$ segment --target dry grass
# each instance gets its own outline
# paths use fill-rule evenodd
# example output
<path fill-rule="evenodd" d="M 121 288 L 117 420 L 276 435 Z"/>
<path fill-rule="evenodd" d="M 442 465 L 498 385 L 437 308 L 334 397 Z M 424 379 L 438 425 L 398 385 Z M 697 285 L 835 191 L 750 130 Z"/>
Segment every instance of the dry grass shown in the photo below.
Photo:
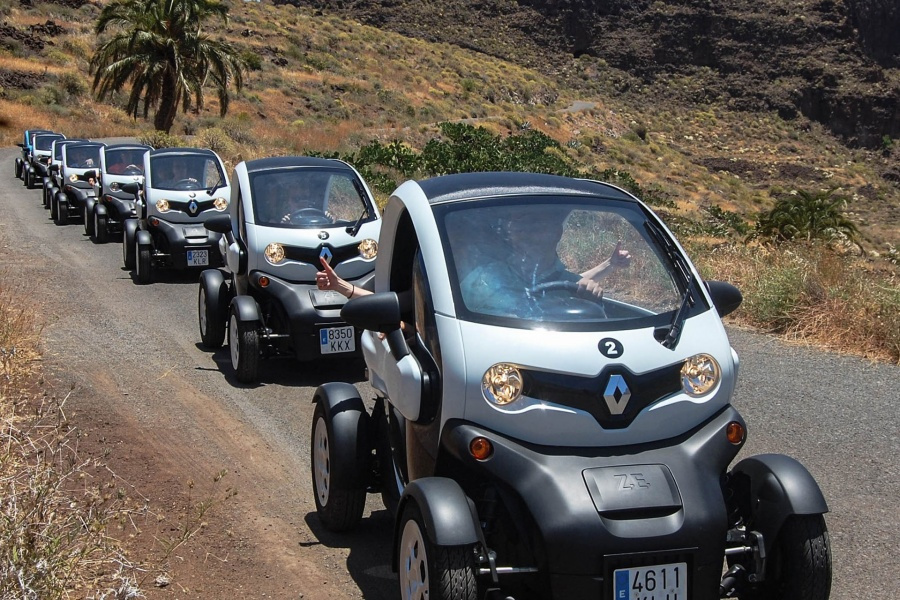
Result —
<path fill-rule="evenodd" d="M 738 286 L 744 294 L 744 304 L 731 318 L 737 322 L 779 334 L 788 339 L 824 347 L 834 351 L 900 364 L 900 278 L 895 271 L 873 272 L 870 263 L 836 249 L 817 244 L 809 246 L 794 245 L 779 249 L 730 245 L 712 248 L 694 247 L 692 252 L 706 278 L 726 280 Z"/>

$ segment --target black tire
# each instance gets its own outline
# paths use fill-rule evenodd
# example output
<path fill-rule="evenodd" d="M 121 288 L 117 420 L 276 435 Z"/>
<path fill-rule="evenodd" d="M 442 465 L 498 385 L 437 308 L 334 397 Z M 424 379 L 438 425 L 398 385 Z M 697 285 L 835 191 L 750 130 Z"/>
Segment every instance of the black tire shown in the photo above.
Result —
<path fill-rule="evenodd" d="M 366 490 L 361 484 L 353 488 L 338 485 L 339 480 L 354 479 L 347 474 L 359 473 L 360 465 L 356 463 L 360 454 L 357 450 L 358 439 L 338 439 L 328 412 L 324 407 L 324 402 L 316 402 L 312 423 L 310 460 L 312 484 L 318 516 L 324 527 L 330 531 L 339 532 L 350 530 L 358 524 L 362 516 L 365 504 Z M 333 450 L 340 444 L 350 446 L 352 451 L 337 453 Z"/>
<path fill-rule="evenodd" d="M 93 238 L 94 234 L 93 206 L 93 205 L 84 204 L 83 211 L 84 231 L 86 235 Z"/>
<path fill-rule="evenodd" d="M 14 170 L 15 172 L 15 177 L 21 179 L 22 173 L 22 162 L 21 162 L 17 159 L 16 158 Z"/>
<path fill-rule="evenodd" d="M 786 520 L 781 529 L 766 563 L 765 582 L 738 596 L 743 600 L 829 600 L 832 578 L 832 562 L 830 540 L 823 515 L 793 515 Z"/>
<path fill-rule="evenodd" d="M 68 207 L 67 203 L 56 201 L 56 214 L 55 221 L 56 225 L 61 226 L 65 226 L 68 222 Z"/>
<path fill-rule="evenodd" d="M 104 214 L 103 215 L 99 214 L 95 208 L 93 217 L 94 221 L 94 241 L 99 244 L 106 244 L 109 238 L 108 227 L 108 216 Z"/>
<path fill-rule="evenodd" d="M 152 278 L 151 265 L 151 250 L 149 246 L 145 245 L 136 247 L 135 266 L 135 279 L 138 284 L 143 285 L 150 283 Z"/>
<path fill-rule="evenodd" d="M 470 546 L 435 546 L 430 542 L 420 509 L 414 500 L 409 500 L 404 507 L 399 524 L 399 536 L 397 540 L 398 574 L 401 600 L 477 600 L 478 596 L 474 547 Z"/>
<path fill-rule="evenodd" d="M 123 264 L 126 269 L 134 269 L 136 260 L 135 253 L 135 248 L 133 236 L 129 236 L 126 229 L 122 239 L 123 259 Z"/>
<path fill-rule="evenodd" d="M 43 195 L 42 200 L 44 208 L 47 209 L 50 207 L 50 200 L 49 202 L 50 195 L 49 195 L 52 188 L 49 188 L 45 187 L 43 191 Z"/>
<path fill-rule="evenodd" d="M 255 383 L 258 379 L 258 368 L 260 356 L 258 328 L 256 322 L 248 322 L 239 320 L 236 313 L 232 310 L 228 330 L 228 336 L 231 361 L 237 380 L 243 383 Z"/>
<path fill-rule="evenodd" d="M 55 193 L 50 199 L 50 217 L 55 223 L 57 212 L 58 203 Z"/>
<path fill-rule="evenodd" d="M 26 170 L 24 173 L 23 183 L 27 189 L 31 189 L 32 185 L 32 176 L 30 171 Z"/>
<path fill-rule="evenodd" d="M 213 306 L 208 295 L 202 280 L 199 287 L 198 300 L 198 319 L 202 345 L 207 348 L 213 349 L 221 347 L 224 342 L 226 331 L 226 316 L 222 311 L 220 306 Z"/>

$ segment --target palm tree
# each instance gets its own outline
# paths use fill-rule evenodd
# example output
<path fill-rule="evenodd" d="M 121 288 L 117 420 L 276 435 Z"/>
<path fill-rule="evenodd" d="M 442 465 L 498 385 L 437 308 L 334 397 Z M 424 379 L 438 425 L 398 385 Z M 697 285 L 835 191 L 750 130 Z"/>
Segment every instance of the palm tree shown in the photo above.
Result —
<path fill-rule="evenodd" d="M 760 216 L 757 222 L 755 235 L 773 238 L 778 241 L 797 240 L 810 241 L 814 239 L 831 240 L 842 237 L 853 241 L 858 234 L 858 228 L 840 210 L 846 202 L 845 198 L 833 196 L 835 189 L 827 192 L 812 193 L 807 191 L 799 191 L 796 196 L 785 196 L 777 200 L 775 206 L 768 212 Z"/>
<path fill-rule="evenodd" d="M 115 0 L 103 8 L 94 28 L 98 36 L 111 28 L 119 29 L 113 37 L 100 45 L 91 60 L 91 70 L 94 74 L 93 88 L 100 100 L 113 93 L 131 86 L 126 110 L 137 119 L 140 110 L 146 119 L 151 108 L 156 108 L 154 128 L 169 133 L 179 107 L 186 113 L 194 103 L 197 110 L 203 108 L 203 86 L 210 82 L 218 94 L 222 116 L 226 115 L 229 104 L 228 86 L 233 83 L 238 91 L 242 86 L 242 75 L 247 63 L 228 42 L 212 40 L 200 30 L 206 18 L 217 16 L 228 22 L 228 8 L 215 0 Z"/>

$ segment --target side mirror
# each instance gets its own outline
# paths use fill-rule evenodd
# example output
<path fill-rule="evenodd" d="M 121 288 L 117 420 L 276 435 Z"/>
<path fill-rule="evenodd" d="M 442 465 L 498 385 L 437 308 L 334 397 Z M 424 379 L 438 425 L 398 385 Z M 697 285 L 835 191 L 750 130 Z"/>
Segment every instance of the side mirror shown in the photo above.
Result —
<path fill-rule="evenodd" d="M 96 179 L 97 177 L 97 171 L 95 170 L 87 170 L 89 171 L 85 171 L 82 175 L 82 178 L 85 180 L 93 178 Z"/>
<path fill-rule="evenodd" d="M 25 144 L 20 142 L 21 143 L 16 143 L 17 146 L 24 149 L 25 148 Z"/>
<path fill-rule="evenodd" d="M 60 168 L 58 163 L 54 164 L 49 165 L 49 171 L 51 172 L 58 173 Z"/>
<path fill-rule="evenodd" d="M 720 316 L 723 317 L 737 309 L 742 302 L 742 294 L 738 288 L 726 282 L 725 281 L 705 281 L 705 285 Z"/>
<path fill-rule="evenodd" d="M 120 185 L 120 189 L 125 192 L 137 196 L 140 191 L 141 187 L 139 183 L 135 182 L 128 182 Z"/>
<path fill-rule="evenodd" d="M 211 231 L 223 234 L 229 234 L 232 230 L 231 217 L 227 214 L 220 214 L 208 218 L 204 223 L 205 228 Z"/>
<path fill-rule="evenodd" d="M 410 353 L 401 329 L 401 312 L 399 298 L 395 292 L 384 292 L 356 298 L 347 302 L 341 310 L 341 316 L 345 321 L 358 328 L 386 334 L 386 338 L 392 354 L 398 361 Z"/>

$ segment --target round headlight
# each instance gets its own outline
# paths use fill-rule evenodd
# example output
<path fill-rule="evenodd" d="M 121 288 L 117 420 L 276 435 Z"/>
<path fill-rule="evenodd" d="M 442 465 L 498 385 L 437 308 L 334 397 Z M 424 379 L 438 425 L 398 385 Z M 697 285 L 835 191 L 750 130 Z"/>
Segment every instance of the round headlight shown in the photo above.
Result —
<path fill-rule="evenodd" d="M 361 256 L 366 259 L 373 259 L 377 256 L 378 244 L 375 240 L 371 239 L 365 239 L 358 244 L 358 249 Z"/>
<path fill-rule="evenodd" d="M 482 380 L 482 389 L 484 397 L 488 402 L 498 405 L 505 405 L 515 401 L 521 396 L 523 388 L 523 381 L 521 373 L 515 365 L 500 363 L 489 368 L 485 373 Z"/>
<path fill-rule="evenodd" d="M 279 243 L 270 243 L 265 249 L 265 256 L 268 261 L 273 264 L 277 264 L 284 260 L 285 255 L 283 246 Z"/>
<path fill-rule="evenodd" d="M 161 212 L 167 212 L 170 208 L 168 200 L 164 199 L 158 199 L 155 205 L 157 210 Z"/>
<path fill-rule="evenodd" d="M 118 192 L 120 190 L 120 186 L 119 182 L 111 182 L 109 188 L 110 186 L 110 190 L 114 192 Z"/>
<path fill-rule="evenodd" d="M 78 177 L 76 173 L 75 175 L 74 173 L 68 177 L 71 182 L 76 182 L 78 181 Z"/>
<path fill-rule="evenodd" d="M 684 392 L 693 397 L 700 397 L 707 394 L 717 387 L 721 376 L 720 367 L 712 356 L 705 354 L 699 354 L 687 359 L 681 369 L 681 381 Z"/>
<path fill-rule="evenodd" d="M 219 211 L 223 211 L 227 209 L 228 205 L 228 200 L 223 197 L 217 197 L 214 201 L 214 205 L 215 209 Z"/>

